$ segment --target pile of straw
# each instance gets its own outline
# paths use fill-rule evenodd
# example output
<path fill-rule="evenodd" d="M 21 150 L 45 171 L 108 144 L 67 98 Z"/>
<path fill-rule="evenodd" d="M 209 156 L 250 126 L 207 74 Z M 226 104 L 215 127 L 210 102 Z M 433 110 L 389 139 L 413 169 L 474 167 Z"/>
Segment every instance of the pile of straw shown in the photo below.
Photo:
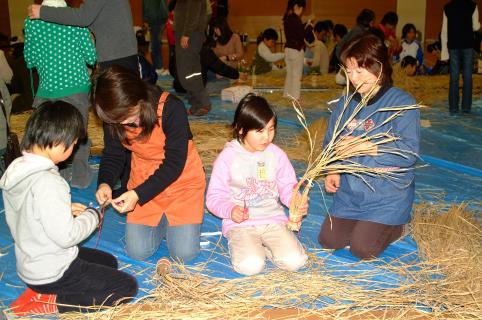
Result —
<path fill-rule="evenodd" d="M 479 319 L 482 312 L 482 286 L 481 277 L 482 237 L 481 224 L 474 219 L 474 213 L 466 210 L 465 206 L 452 207 L 447 213 L 441 214 L 439 206 L 425 205 L 416 206 L 412 224 L 413 236 L 417 241 L 423 261 L 406 263 L 396 259 L 389 265 L 380 260 L 367 263 L 337 263 L 326 251 L 323 258 L 317 257 L 321 249 L 311 249 L 308 266 L 299 272 L 286 272 L 276 269 L 259 275 L 234 279 L 222 279 L 209 276 L 209 270 L 203 266 L 191 267 L 175 264 L 170 273 L 153 276 L 160 284 L 146 297 L 136 303 L 82 316 L 87 319 L 188 319 L 264 319 L 271 318 L 268 314 L 277 314 L 276 319 L 436 319 Z M 64 314 L 61 319 L 76 319 L 79 314 Z M 370 265 L 376 265 L 376 269 L 370 269 Z M 326 264 L 328 258 L 331 264 Z"/>

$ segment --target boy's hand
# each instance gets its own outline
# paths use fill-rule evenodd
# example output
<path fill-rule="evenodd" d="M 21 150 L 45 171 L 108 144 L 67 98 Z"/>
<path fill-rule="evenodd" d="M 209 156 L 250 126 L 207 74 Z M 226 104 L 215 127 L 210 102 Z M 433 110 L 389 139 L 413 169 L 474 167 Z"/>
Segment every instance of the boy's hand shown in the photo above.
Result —
<path fill-rule="evenodd" d="M 116 199 L 112 199 L 111 203 L 114 209 L 116 209 L 118 212 L 123 213 L 133 211 L 139 199 L 138 195 L 137 194 L 134 190 L 129 190 L 117 198 Z"/>
<path fill-rule="evenodd" d="M 87 206 L 84 205 L 80 203 L 72 203 L 71 205 L 72 215 L 76 217 L 80 215 L 86 210 Z"/>
<path fill-rule="evenodd" d="M 40 8 L 41 6 L 36 4 L 32 4 L 27 7 L 28 15 L 30 19 L 39 19 L 40 17 Z"/>
<path fill-rule="evenodd" d="M 361 152 L 364 154 L 372 156 L 376 156 L 378 148 L 377 145 L 373 144 L 372 142 L 368 141 L 361 142 L 361 138 L 354 136 L 346 136 L 339 142 L 335 148 L 337 155 L 343 157 L 350 153 Z"/>
<path fill-rule="evenodd" d="M 239 206 L 235 206 L 232 210 L 231 215 L 231 220 L 237 223 L 240 223 L 248 219 L 249 219 L 248 208 L 243 208 Z"/>
<path fill-rule="evenodd" d="M 180 39 L 180 45 L 183 49 L 187 49 L 189 46 L 189 37 L 187 36 L 182 36 Z"/>
<path fill-rule="evenodd" d="M 329 174 L 331 175 L 327 175 L 325 179 L 325 188 L 327 192 L 332 193 L 336 193 L 340 185 L 340 175 L 338 174 Z"/>
<path fill-rule="evenodd" d="M 104 183 L 103 183 L 99 185 L 99 186 L 96 193 L 96 199 L 100 206 L 104 206 L 103 207 L 112 202 L 112 190 L 108 184 Z"/>

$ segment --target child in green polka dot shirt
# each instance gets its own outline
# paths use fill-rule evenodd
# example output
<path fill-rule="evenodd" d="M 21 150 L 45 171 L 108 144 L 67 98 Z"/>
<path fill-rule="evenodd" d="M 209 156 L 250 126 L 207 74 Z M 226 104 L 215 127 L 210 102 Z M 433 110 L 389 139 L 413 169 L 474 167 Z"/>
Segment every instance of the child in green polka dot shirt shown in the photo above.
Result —
<path fill-rule="evenodd" d="M 90 106 L 89 93 L 91 86 L 87 65 L 94 65 L 96 61 L 96 53 L 93 41 L 87 28 L 69 26 L 46 22 L 39 20 L 31 20 L 27 18 L 24 23 L 25 35 L 24 57 L 28 67 L 37 69 L 40 80 L 33 105 L 34 109 L 47 100 L 63 100 L 75 106 L 82 114 L 87 129 L 88 111 Z M 71 183 L 72 187 L 85 188 L 89 186 L 93 176 L 88 161 L 91 143 L 88 138 L 84 143 L 80 143 L 72 158 L 72 172 Z M 44 0 L 42 5 L 61 7 L 66 7 L 65 0 Z"/>

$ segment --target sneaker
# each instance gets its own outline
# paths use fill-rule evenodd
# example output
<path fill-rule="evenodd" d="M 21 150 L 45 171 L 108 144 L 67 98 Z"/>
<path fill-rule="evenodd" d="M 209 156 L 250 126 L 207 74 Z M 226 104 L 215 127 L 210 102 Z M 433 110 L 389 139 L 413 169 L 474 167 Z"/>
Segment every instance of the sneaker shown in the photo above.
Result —
<path fill-rule="evenodd" d="M 166 69 L 162 68 L 160 69 L 156 69 L 156 72 L 158 76 L 162 76 L 165 75 L 165 72 L 169 73 L 170 72 Z"/>
<path fill-rule="evenodd" d="M 187 111 L 188 115 L 200 116 L 204 116 L 204 115 L 208 114 L 211 109 L 211 105 L 209 105 L 200 108 L 196 110 L 195 110 L 192 108 L 191 108 Z"/>
<path fill-rule="evenodd" d="M 164 69 L 164 71 L 162 71 L 161 75 L 164 76 L 170 76 L 171 75 L 168 69 Z"/>

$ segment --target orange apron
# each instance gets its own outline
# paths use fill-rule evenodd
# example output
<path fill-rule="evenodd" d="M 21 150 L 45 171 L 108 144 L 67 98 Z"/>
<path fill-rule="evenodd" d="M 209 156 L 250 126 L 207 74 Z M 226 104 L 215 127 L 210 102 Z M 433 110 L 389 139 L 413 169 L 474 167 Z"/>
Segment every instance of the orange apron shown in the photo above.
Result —
<path fill-rule="evenodd" d="M 201 160 L 191 139 L 188 144 L 188 152 L 185 166 L 179 178 L 158 195 L 143 205 L 137 204 L 134 210 L 127 215 L 127 223 L 140 224 L 150 226 L 157 226 L 165 213 L 170 226 L 189 224 L 198 224 L 202 222 L 204 209 L 204 194 L 206 185 L 205 174 Z M 131 169 L 130 176 L 127 186 L 130 191 L 145 182 L 163 162 L 165 157 L 164 150 L 166 137 L 162 129 L 162 116 L 164 104 L 169 93 L 163 92 L 159 100 L 157 112 L 159 119 L 159 126 L 155 126 L 150 136 L 143 141 L 133 140 L 140 132 L 141 128 L 131 129 L 126 129 L 127 136 L 132 144 L 123 146 L 132 151 Z"/>

